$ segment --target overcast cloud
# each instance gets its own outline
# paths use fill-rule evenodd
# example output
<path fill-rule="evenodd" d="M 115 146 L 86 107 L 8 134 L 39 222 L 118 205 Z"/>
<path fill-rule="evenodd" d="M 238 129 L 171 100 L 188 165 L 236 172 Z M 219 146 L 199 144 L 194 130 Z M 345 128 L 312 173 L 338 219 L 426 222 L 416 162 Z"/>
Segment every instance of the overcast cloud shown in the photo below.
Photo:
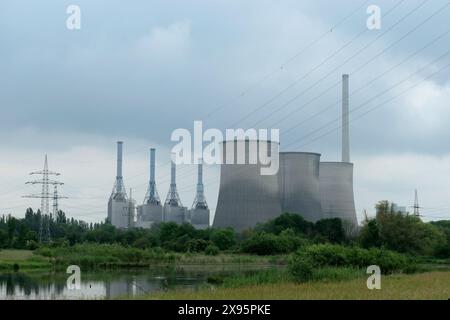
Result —
<path fill-rule="evenodd" d="M 377 200 L 388 199 L 408 207 L 414 203 L 414 188 L 418 189 L 425 220 L 449 218 L 450 172 L 450 81 L 449 75 L 450 51 L 450 10 L 447 0 L 369 1 L 342 0 L 298 1 L 291 0 L 137 1 L 130 2 L 103 0 L 46 1 L 0 0 L 0 213 L 23 216 L 26 206 L 39 207 L 39 201 L 20 198 L 23 194 L 40 192 L 37 187 L 24 185 L 30 171 L 41 169 L 46 152 L 51 169 L 62 173 L 61 179 L 66 183 L 61 192 L 71 198 L 61 201 L 61 207 L 70 216 L 90 221 L 100 221 L 106 217 L 106 204 L 115 179 L 115 141 L 124 140 L 124 182 L 139 203 L 144 199 L 148 176 L 148 147 L 157 147 L 157 186 L 160 197 L 164 200 L 168 189 L 170 134 L 176 128 L 193 129 L 193 120 L 203 120 L 205 129 L 237 127 L 280 128 L 282 150 L 318 151 L 324 160 L 339 160 L 340 152 L 339 122 L 341 93 L 339 81 L 342 73 L 350 73 L 350 96 L 351 121 L 351 154 L 355 167 L 355 196 L 359 220 L 365 208 L 371 214 Z M 183 205 L 191 206 L 195 191 L 195 168 L 186 165 L 179 168 L 178 186 Z M 205 167 L 205 190 L 210 207 L 215 210 L 219 179 L 219 167 Z M 366 27 L 366 7 L 371 4 L 380 5 L 382 12 L 382 29 L 370 31 Z M 81 30 L 68 30 L 66 9 L 72 3 L 81 7 Z M 330 28 L 353 12 L 349 18 L 329 32 Z M 306 50 L 301 50 L 314 40 L 315 44 Z"/>

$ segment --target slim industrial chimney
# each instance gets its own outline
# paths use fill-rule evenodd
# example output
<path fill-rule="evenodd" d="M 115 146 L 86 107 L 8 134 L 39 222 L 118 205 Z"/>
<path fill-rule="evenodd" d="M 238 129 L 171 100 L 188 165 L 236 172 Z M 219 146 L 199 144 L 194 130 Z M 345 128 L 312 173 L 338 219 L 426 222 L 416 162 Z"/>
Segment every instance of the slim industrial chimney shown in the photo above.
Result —
<path fill-rule="evenodd" d="M 168 194 L 165 203 L 165 205 L 172 206 L 182 206 L 179 195 L 178 194 L 176 184 L 176 166 L 174 161 L 172 159 L 171 164 L 171 182 Z"/>
<path fill-rule="evenodd" d="M 144 200 L 144 203 L 151 204 L 160 205 L 160 199 L 158 193 L 156 189 L 155 172 L 155 149 L 151 147 L 150 152 L 150 177 L 148 189 Z"/>
<path fill-rule="evenodd" d="M 342 77 L 342 162 L 349 163 L 350 161 L 350 157 L 349 134 L 349 75 L 345 73 Z"/>
<path fill-rule="evenodd" d="M 123 181 L 122 170 L 123 145 L 123 141 L 118 141 L 117 144 L 117 169 L 116 180 L 112 193 L 112 197 L 116 199 L 121 198 L 125 198 L 127 197 L 126 192 Z"/>
<path fill-rule="evenodd" d="M 118 141 L 117 144 L 117 174 L 116 179 L 122 179 L 122 166 L 123 148 L 123 143 L 122 141 Z"/>
<path fill-rule="evenodd" d="M 192 206 L 193 209 L 198 208 L 204 209 L 208 209 L 208 207 L 204 193 L 203 178 L 203 169 L 202 171 L 203 165 L 203 160 L 201 159 L 199 160 L 198 169 L 198 178 L 196 195 Z"/>
<path fill-rule="evenodd" d="M 127 228 L 130 226 L 129 219 L 130 214 L 129 211 L 129 203 L 127 203 L 127 194 L 124 186 L 122 172 L 123 141 L 117 141 L 117 168 L 116 179 L 110 198 L 108 202 L 108 221 L 113 225 L 118 228 Z"/>

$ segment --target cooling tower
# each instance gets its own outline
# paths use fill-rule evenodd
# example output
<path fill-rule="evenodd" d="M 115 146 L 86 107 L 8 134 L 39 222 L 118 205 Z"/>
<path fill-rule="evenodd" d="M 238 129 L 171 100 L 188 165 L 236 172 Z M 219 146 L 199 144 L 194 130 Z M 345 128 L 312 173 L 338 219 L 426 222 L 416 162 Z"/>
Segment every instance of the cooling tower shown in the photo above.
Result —
<path fill-rule="evenodd" d="M 322 213 L 319 180 L 319 176 L 320 154 L 315 153 L 297 152 L 281 152 L 280 157 L 279 186 L 280 192 L 280 199 L 283 212 L 294 213 L 299 214 L 308 221 L 315 222 L 323 217 Z"/>
<path fill-rule="evenodd" d="M 337 162 L 320 162 L 320 181 L 321 197 L 322 211 L 325 218 L 338 218 L 352 222 L 356 227 L 357 221 L 354 201 L 353 186 L 353 163 Z"/>
<path fill-rule="evenodd" d="M 264 166 L 258 161 L 252 165 L 250 159 L 258 159 L 258 150 L 271 150 L 272 145 L 278 154 L 278 142 L 274 146 L 271 141 L 241 140 L 237 141 L 229 140 L 221 143 L 222 160 L 220 180 L 220 186 L 218 200 L 213 225 L 216 228 L 231 227 L 238 231 L 253 227 L 258 223 L 272 219 L 280 215 L 282 211 L 279 198 L 279 194 L 278 175 L 262 175 L 260 169 Z M 237 158 L 236 152 L 238 147 L 245 150 L 245 161 L 240 164 L 236 164 Z M 227 156 L 227 152 L 230 153 L 230 150 L 234 150 L 234 163 L 226 162 Z"/>
<path fill-rule="evenodd" d="M 152 224 L 161 222 L 163 219 L 163 210 L 158 193 L 156 188 L 155 173 L 155 149 L 151 147 L 150 152 L 150 177 L 147 192 L 145 196 L 143 204 L 137 207 L 137 217 L 138 215 L 137 225 L 138 227 L 147 228 L 151 227 Z"/>
<path fill-rule="evenodd" d="M 115 184 L 108 202 L 108 222 L 118 228 L 128 228 L 130 220 L 129 215 L 129 205 L 125 188 L 123 182 L 122 171 L 123 141 L 117 141 L 117 171 Z"/>
<path fill-rule="evenodd" d="M 349 130 L 349 76 L 345 74 L 342 77 L 342 162 L 321 162 L 320 167 L 320 182 L 322 210 L 325 218 L 340 218 L 351 222 L 357 227 L 356 209 L 355 209 L 353 187 L 353 165 L 350 161 Z"/>

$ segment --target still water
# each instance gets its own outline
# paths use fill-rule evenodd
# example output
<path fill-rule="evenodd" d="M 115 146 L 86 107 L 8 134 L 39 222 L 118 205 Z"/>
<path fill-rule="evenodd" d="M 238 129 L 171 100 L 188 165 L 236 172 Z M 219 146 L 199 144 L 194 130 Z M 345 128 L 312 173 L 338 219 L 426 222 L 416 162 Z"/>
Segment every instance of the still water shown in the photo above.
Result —
<path fill-rule="evenodd" d="M 245 266 L 216 265 L 212 266 L 173 266 L 152 268 L 143 270 L 111 271 L 102 271 L 81 273 L 81 290 L 68 290 L 66 282 L 69 275 L 63 272 L 36 272 L 24 273 L 20 272 L 10 273 L 0 273 L 0 299 L 113 299 L 119 297 L 149 294 L 182 288 L 189 289 L 195 289 L 208 284 L 208 278 L 220 276 L 226 276 L 236 274 L 250 274 L 265 268 L 277 268 L 273 266 Z"/>

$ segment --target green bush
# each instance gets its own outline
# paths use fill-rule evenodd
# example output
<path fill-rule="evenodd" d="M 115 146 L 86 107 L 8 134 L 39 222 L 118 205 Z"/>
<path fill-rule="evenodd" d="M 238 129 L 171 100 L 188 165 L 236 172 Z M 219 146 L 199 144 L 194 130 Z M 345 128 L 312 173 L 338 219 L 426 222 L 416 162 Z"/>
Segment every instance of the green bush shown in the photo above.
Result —
<path fill-rule="evenodd" d="M 234 230 L 230 228 L 226 229 L 214 229 L 212 232 L 210 239 L 213 243 L 215 245 L 221 250 L 227 250 L 232 248 L 235 244 L 236 243 Z"/>
<path fill-rule="evenodd" d="M 205 254 L 208 255 L 214 256 L 219 254 L 220 251 L 218 247 L 214 245 L 208 245 L 205 249 Z"/>
<path fill-rule="evenodd" d="M 297 271 L 306 264 L 312 264 L 313 268 L 334 267 L 354 267 L 364 269 L 371 265 L 378 265 L 383 274 L 391 273 L 397 271 L 401 271 L 413 268 L 415 262 L 403 255 L 395 252 L 383 249 L 372 248 L 368 250 L 357 247 L 346 247 L 338 245 L 323 244 L 306 247 L 296 253 L 290 263 L 291 270 L 298 270 L 294 272 L 300 273 Z"/>
<path fill-rule="evenodd" d="M 292 257 L 289 263 L 288 268 L 289 273 L 293 276 L 294 280 L 298 282 L 303 282 L 311 280 L 313 276 L 313 272 L 315 267 L 314 262 L 308 255 L 302 254 L 297 254 Z"/>

